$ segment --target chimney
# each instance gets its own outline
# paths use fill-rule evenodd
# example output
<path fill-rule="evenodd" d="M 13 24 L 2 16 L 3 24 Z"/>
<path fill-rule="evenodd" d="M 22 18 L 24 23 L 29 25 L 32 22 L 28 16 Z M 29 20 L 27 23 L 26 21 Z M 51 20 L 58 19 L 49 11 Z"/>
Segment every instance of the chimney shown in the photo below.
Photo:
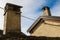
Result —
<path fill-rule="evenodd" d="M 46 6 L 42 8 L 43 12 L 43 16 L 51 16 L 50 9 L 50 8 Z"/>
<path fill-rule="evenodd" d="M 15 5 L 13 4 L 7 3 L 5 7 L 4 20 L 4 25 L 3 34 L 6 34 L 10 32 L 17 32 L 17 33 L 21 32 L 21 13 L 20 8 L 22 8 L 22 6 Z"/>

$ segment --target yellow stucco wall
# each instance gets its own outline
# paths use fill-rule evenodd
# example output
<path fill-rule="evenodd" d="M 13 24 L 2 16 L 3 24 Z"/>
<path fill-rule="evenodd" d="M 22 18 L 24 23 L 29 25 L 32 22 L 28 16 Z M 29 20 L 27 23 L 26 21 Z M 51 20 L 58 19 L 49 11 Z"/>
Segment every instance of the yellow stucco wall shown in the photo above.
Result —
<path fill-rule="evenodd" d="M 41 36 L 54 37 L 60 37 L 60 23 L 48 21 L 44 21 L 46 22 L 41 24 L 42 25 L 39 24 L 35 26 L 40 26 L 30 35 L 33 36 Z M 45 24 L 46 23 L 48 24 Z M 52 25 L 51 26 L 51 24 L 52 24 Z"/>

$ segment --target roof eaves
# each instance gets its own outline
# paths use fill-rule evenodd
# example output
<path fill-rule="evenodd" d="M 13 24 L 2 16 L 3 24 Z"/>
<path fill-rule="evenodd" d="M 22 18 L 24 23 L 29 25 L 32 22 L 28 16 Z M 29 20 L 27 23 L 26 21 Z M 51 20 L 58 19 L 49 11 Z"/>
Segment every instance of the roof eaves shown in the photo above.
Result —
<path fill-rule="evenodd" d="M 35 26 L 37 24 L 41 18 L 40 17 L 38 18 L 37 19 L 31 26 L 27 31 L 28 32 L 30 32 Z"/>
<path fill-rule="evenodd" d="M 43 18 L 44 20 L 44 18 L 48 19 L 59 20 L 60 20 L 60 17 L 58 16 L 41 16 L 41 18 Z"/>
<path fill-rule="evenodd" d="M 56 16 L 41 16 L 38 18 L 37 19 L 31 26 L 27 31 L 28 32 L 29 32 L 33 29 L 34 29 L 36 24 L 42 19 L 46 18 L 49 19 L 60 20 L 59 17 L 60 19 L 60 17 Z"/>

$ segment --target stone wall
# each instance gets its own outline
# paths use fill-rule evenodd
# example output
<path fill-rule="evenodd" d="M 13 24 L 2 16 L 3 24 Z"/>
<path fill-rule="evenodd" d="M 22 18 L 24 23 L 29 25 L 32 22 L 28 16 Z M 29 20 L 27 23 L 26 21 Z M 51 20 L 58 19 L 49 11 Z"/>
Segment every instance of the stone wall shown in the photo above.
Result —
<path fill-rule="evenodd" d="M 40 23 L 39 23 L 36 25 L 38 28 L 37 27 L 31 35 L 32 36 L 41 36 L 54 37 L 60 37 L 60 23 L 53 22 L 49 21 L 46 21 L 40 25 Z"/>

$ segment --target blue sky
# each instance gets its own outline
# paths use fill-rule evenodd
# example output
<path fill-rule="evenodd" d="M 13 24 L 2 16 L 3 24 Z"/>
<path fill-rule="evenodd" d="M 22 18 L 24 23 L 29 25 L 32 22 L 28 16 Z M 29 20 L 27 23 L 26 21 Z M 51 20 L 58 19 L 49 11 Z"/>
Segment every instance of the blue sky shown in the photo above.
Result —
<path fill-rule="evenodd" d="M 20 6 L 20 5 L 24 7 L 21 9 L 22 13 L 21 15 L 23 15 L 30 18 L 35 19 L 35 20 L 31 20 L 23 17 L 21 17 L 21 23 L 22 33 L 23 31 L 26 35 L 28 33 L 26 32 L 27 30 L 40 15 L 42 15 L 42 9 L 41 11 L 42 7 L 46 6 L 50 7 L 51 13 L 53 16 L 60 16 L 60 0 L 0 0 L 0 7 L 3 7 L 3 9 L 5 5 L 8 1 L 8 3 L 12 3 Z M 3 22 L 4 19 L 4 15 L 3 17 L 4 12 L 1 8 L 0 11 L 0 29 L 3 29 L 4 24 L 4 20 Z"/>

